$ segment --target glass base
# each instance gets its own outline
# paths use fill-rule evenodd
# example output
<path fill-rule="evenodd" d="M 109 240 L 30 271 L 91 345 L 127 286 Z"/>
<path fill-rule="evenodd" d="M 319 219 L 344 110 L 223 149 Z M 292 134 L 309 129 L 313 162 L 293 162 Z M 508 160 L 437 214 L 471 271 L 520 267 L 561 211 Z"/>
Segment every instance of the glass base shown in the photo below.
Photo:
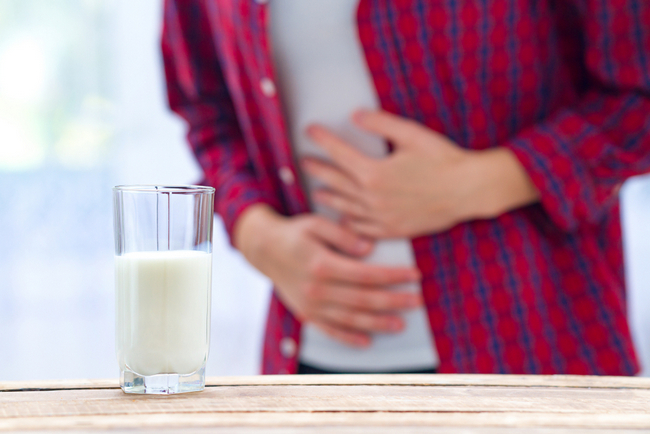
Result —
<path fill-rule="evenodd" d="M 185 375 L 175 374 L 162 374 L 146 376 L 140 375 L 127 369 L 122 371 L 120 384 L 122 389 L 125 393 L 144 394 L 160 394 L 164 395 L 202 391 L 205 387 L 205 366 L 193 373 Z"/>

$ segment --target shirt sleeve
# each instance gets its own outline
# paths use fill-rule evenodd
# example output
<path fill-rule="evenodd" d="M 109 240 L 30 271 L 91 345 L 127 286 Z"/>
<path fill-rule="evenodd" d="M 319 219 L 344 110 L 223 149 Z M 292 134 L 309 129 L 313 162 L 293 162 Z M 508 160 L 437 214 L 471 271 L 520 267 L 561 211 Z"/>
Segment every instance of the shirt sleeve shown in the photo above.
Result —
<path fill-rule="evenodd" d="M 542 205 L 555 224 L 565 231 L 575 231 L 582 225 L 599 224 L 616 200 L 618 189 L 626 178 L 650 171 L 650 3 L 646 0 L 624 0 L 613 2 L 590 0 L 575 0 L 583 24 L 584 58 L 589 85 L 575 106 L 562 108 L 545 120 L 524 131 L 506 144 L 515 154 L 540 192 Z"/>
<path fill-rule="evenodd" d="M 215 187 L 215 211 L 222 217 L 232 243 L 234 226 L 238 217 L 247 207 L 257 203 L 266 203 L 278 209 L 279 205 L 275 196 L 258 180 L 246 147 L 233 104 L 224 79 L 213 38 L 215 34 L 210 27 L 204 0 L 165 0 L 162 49 L 169 104 L 172 110 L 183 118 L 188 124 L 188 141 L 204 173 L 203 183 Z"/>

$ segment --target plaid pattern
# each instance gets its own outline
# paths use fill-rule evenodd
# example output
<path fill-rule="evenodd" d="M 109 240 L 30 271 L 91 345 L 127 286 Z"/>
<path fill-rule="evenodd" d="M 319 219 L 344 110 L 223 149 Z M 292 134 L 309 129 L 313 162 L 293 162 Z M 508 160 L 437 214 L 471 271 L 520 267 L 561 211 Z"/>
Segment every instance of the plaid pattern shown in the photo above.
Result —
<path fill-rule="evenodd" d="M 638 370 L 627 321 L 617 189 L 627 177 L 650 170 L 650 2 L 640 0 L 360 0 L 357 19 L 359 37 L 383 108 L 418 121 L 450 137 L 463 147 L 478 150 L 502 145 L 513 150 L 541 193 L 541 203 L 512 211 L 495 219 L 463 223 L 446 232 L 413 240 L 417 263 L 423 274 L 423 292 L 441 360 L 439 372 L 631 375 Z M 239 214 L 250 204 L 265 202 L 287 215 L 309 211 L 305 195 L 298 183 L 283 182 L 278 170 L 296 170 L 278 96 L 261 81 L 274 76 L 267 33 L 267 6 L 252 0 L 167 0 L 162 43 L 170 104 L 189 124 L 188 139 L 206 175 L 205 182 L 217 188 L 216 207 L 230 233 Z M 269 314 L 264 351 L 263 373 L 293 373 L 298 365 L 295 356 L 281 353 L 280 342 L 285 336 L 299 340 L 300 325 L 274 295 Z"/>

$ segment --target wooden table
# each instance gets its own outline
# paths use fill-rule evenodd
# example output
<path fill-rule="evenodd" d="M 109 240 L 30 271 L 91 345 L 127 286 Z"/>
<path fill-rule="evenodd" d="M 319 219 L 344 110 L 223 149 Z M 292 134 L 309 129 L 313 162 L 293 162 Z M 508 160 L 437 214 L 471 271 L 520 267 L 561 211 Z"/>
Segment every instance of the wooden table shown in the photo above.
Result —
<path fill-rule="evenodd" d="M 205 391 L 191 394 L 164 396 L 127 395 L 120 390 L 116 380 L 105 380 L 16 383 L 0 383 L 0 431 L 23 430 L 62 430 L 105 431 L 118 429 L 123 433 L 138 432 L 210 432 L 216 430 L 228 433 L 318 433 L 334 431 L 344 433 L 470 433 L 585 433 L 650 431 L 650 378 L 551 376 L 441 375 L 338 375 L 334 376 L 274 376 L 210 378 Z"/>

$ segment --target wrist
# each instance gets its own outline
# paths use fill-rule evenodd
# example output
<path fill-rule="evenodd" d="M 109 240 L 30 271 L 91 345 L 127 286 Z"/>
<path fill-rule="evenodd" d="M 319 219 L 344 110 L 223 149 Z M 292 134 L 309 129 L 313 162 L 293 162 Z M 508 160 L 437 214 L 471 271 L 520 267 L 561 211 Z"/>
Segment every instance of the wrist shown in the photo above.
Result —
<path fill-rule="evenodd" d="M 270 226 L 277 222 L 280 222 L 282 218 L 273 208 L 266 204 L 262 203 L 258 203 L 250 206 L 242 212 L 235 223 L 233 231 L 233 244 L 251 264 L 256 265 L 258 257 L 263 256 L 262 250 L 267 243 L 266 238 L 273 235 L 276 231 L 270 230 Z"/>
<path fill-rule="evenodd" d="M 499 147 L 485 150 L 472 152 L 472 156 L 468 158 L 466 176 L 470 177 L 470 199 L 466 201 L 465 220 L 476 219 L 486 219 L 495 218 L 511 210 L 539 201 L 539 193 L 523 167 L 513 153 L 507 148 Z"/>

